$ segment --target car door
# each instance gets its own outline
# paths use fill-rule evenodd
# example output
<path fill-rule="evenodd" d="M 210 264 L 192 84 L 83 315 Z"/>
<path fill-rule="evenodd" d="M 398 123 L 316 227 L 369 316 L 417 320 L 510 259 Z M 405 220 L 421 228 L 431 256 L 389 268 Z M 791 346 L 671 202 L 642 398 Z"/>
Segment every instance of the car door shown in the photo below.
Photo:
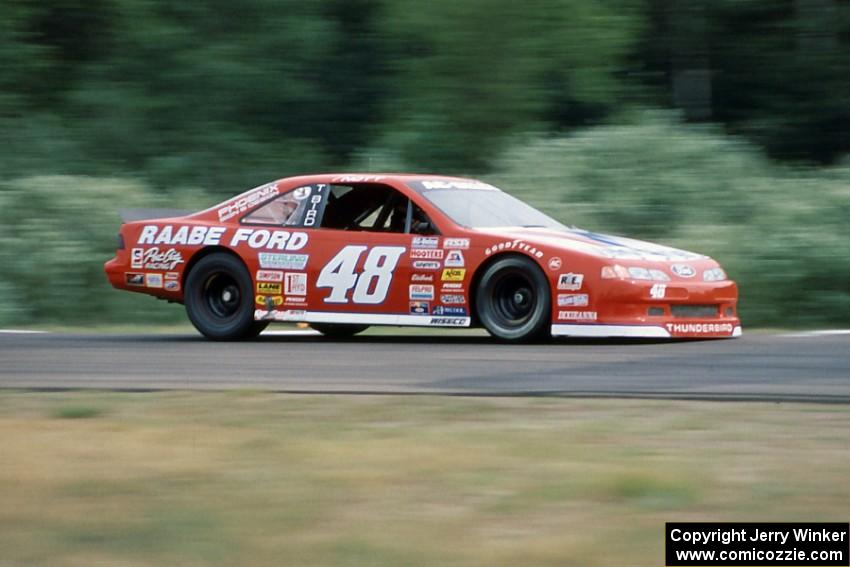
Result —
<path fill-rule="evenodd" d="M 374 183 L 329 185 L 322 195 L 322 202 L 317 204 L 314 224 L 319 226 L 311 231 L 311 257 L 308 268 L 307 320 L 315 322 L 375 324 L 428 324 L 428 309 L 423 304 L 434 300 L 434 282 L 411 282 L 412 259 L 410 254 L 415 239 L 424 237 L 409 234 L 413 207 L 406 196 L 391 186 Z M 306 218 L 304 228 L 314 228 Z"/>

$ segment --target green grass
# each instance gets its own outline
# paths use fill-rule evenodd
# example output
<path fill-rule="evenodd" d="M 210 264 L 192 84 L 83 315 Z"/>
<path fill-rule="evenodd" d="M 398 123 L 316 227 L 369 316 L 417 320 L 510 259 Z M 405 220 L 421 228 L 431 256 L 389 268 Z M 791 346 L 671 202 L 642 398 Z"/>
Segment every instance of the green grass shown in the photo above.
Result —
<path fill-rule="evenodd" d="M 0 558 L 10 564 L 89 565 L 446 565 L 471 566 L 556 565 L 662 565 L 663 522 L 681 520 L 831 520 L 845 516 L 850 504 L 846 473 L 849 468 L 850 407 L 840 406 L 642 401 L 283 395 L 241 391 L 228 393 L 1 393 L 0 403 Z M 92 419 L 67 419 L 70 408 L 98 408 Z"/>
<path fill-rule="evenodd" d="M 78 405 L 70 405 L 56 408 L 52 413 L 52 416 L 59 419 L 85 419 L 98 417 L 104 414 L 102 409 L 97 407 Z"/>
<path fill-rule="evenodd" d="M 24 329 L 56 333 L 79 334 L 183 334 L 191 332 L 197 332 L 188 320 L 175 323 L 148 323 L 143 320 L 137 322 L 129 323 L 75 324 L 35 324 L 22 326 L 8 325 L 9 329 Z"/>

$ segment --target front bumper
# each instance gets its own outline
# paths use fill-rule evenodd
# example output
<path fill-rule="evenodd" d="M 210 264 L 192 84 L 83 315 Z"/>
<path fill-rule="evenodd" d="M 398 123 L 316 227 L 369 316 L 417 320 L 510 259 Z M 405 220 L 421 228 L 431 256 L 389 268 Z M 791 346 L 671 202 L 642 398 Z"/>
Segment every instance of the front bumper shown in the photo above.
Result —
<path fill-rule="evenodd" d="M 674 338 L 734 338 L 742 335 L 741 323 L 737 315 L 738 288 L 734 281 L 710 282 L 672 281 L 658 287 L 657 282 L 610 280 L 599 283 L 595 293 L 590 294 L 591 304 L 582 309 L 559 306 L 553 309 L 551 332 L 553 336 L 593 337 Z"/>

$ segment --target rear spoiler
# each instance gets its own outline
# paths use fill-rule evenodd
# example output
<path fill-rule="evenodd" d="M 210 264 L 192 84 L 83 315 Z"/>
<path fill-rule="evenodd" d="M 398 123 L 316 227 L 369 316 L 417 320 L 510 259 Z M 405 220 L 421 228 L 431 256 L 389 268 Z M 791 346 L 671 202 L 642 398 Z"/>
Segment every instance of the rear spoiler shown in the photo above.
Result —
<path fill-rule="evenodd" d="M 193 213 L 190 211 L 173 209 L 119 209 L 118 212 L 123 223 L 145 220 L 162 219 L 186 216 Z"/>

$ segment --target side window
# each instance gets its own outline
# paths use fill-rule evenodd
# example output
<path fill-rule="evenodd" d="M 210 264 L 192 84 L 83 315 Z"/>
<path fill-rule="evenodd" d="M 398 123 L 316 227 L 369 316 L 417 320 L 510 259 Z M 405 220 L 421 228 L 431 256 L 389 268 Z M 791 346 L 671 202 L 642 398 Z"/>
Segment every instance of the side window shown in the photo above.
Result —
<path fill-rule="evenodd" d="M 410 233 L 425 235 L 433 235 L 438 233 L 430 219 L 424 211 L 417 205 L 413 204 L 411 214 L 411 218 Z"/>
<path fill-rule="evenodd" d="M 418 224 L 427 231 L 419 233 L 426 234 L 433 230 L 427 216 L 403 194 L 389 186 L 373 184 L 351 186 L 331 185 L 321 224 L 322 228 L 330 228 L 342 230 L 398 233 L 415 232 Z"/>
<path fill-rule="evenodd" d="M 298 188 L 284 194 L 261 206 L 243 218 L 241 222 L 245 224 L 257 224 L 283 226 L 299 225 L 304 213 L 308 206 L 313 187 L 307 186 Z"/>

